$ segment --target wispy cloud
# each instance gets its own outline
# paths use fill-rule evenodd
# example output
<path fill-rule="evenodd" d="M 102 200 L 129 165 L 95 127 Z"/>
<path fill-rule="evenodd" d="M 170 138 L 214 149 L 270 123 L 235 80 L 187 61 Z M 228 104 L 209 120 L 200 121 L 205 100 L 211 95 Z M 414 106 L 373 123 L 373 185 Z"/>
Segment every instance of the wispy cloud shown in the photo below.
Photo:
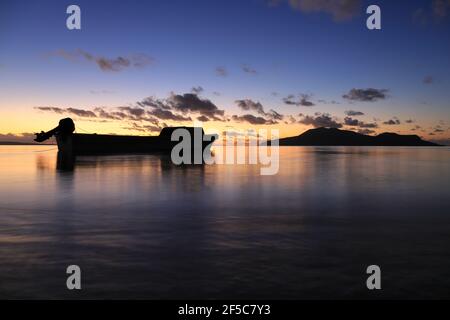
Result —
<path fill-rule="evenodd" d="M 192 87 L 191 92 L 198 95 L 199 94 L 203 92 L 204 90 L 202 86 L 194 86 L 196 87 Z"/>
<path fill-rule="evenodd" d="M 361 11 L 362 5 L 360 0 L 286 0 L 290 7 L 301 12 L 305 14 L 316 13 L 325 13 L 331 15 L 334 21 L 339 22 L 345 21 L 349 20 L 358 15 Z M 285 1 L 281 0 L 270 0 L 267 2 L 269 6 L 274 7 L 279 5 Z"/>
<path fill-rule="evenodd" d="M 228 74 L 228 72 L 226 68 L 220 66 L 215 69 L 216 76 L 217 75 L 222 77 L 226 77 Z"/>
<path fill-rule="evenodd" d="M 241 68 L 245 73 L 252 74 L 254 75 L 258 73 L 257 72 L 255 69 L 248 65 L 243 65 Z"/>
<path fill-rule="evenodd" d="M 153 58 L 145 54 L 135 54 L 128 56 L 119 56 L 114 58 L 110 58 L 102 56 L 95 56 L 95 55 L 80 49 L 73 51 L 67 51 L 63 49 L 55 52 L 52 55 L 61 57 L 69 61 L 78 61 L 82 60 L 94 63 L 100 68 L 100 70 L 108 72 L 112 71 L 116 72 L 121 71 L 128 68 L 142 68 L 148 66 L 154 62 Z"/>
<path fill-rule="evenodd" d="M 249 114 L 245 114 L 240 116 L 237 115 L 233 115 L 232 118 L 234 121 L 241 122 L 245 122 L 249 123 L 253 125 L 269 125 L 278 123 L 274 120 L 270 119 L 266 119 L 262 117 L 256 116 Z"/>
<path fill-rule="evenodd" d="M 422 81 L 425 84 L 432 84 L 434 83 L 434 79 L 433 76 L 429 75 L 428 75 L 424 77 Z"/>
<path fill-rule="evenodd" d="M 287 105 L 291 105 L 300 106 L 310 107 L 315 105 L 311 100 L 311 95 L 307 94 L 300 94 L 298 98 L 297 98 L 293 95 L 288 95 L 287 97 L 283 98 L 283 102 Z"/>
<path fill-rule="evenodd" d="M 383 122 L 384 125 L 397 125 L 401 124 L 401 121 L 397 118 L 395 117 L 391 119 Z"/>

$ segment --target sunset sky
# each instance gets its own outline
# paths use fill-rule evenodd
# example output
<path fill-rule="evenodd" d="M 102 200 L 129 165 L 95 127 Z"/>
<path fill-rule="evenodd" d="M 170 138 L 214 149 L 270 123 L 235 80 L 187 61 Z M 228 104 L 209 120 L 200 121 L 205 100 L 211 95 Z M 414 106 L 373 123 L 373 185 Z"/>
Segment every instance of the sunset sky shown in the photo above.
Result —
<path fill-rule="evenodd" d="M 293 136 L 313 127 L 330 126 L 372 134 L 386 131 L 418 135 L 428 140 L 450 141 L 450 0 L 399 1 L 319 0 L 244 0 L 88 1 L 14 1 L 2 0 L 0 4 L 0 140 L 12 140 L 14 135 L 27 134 L 53 128 L 60 118 L 70 116 L 75 120 L 78 132 L 134 134 L 155 134 L 164 126 L 177 124 L 192 125 L 193 121 L 201 121 L 207 132 L 251 128 L 278 128 L 282 136 Z M 377 3 L 382 9 L 382 30 L 369 31 L 366 27 L 366 6 Z M 66 7 L 75 3 L 81 7 L 81 30 L 67 30 L 66 25 Z"/>

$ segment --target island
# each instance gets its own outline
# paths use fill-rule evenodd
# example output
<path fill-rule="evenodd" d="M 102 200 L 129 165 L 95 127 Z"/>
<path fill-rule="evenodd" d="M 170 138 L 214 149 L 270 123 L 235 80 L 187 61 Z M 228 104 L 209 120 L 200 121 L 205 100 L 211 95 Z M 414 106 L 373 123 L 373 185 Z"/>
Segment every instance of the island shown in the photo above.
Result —
<path fill-rule="evenodd" d="M 402 135 L 394 133 L 385 132 L 374 136 L 361 134 L 353 131 L 343 130 L 335 128 L 329 128 L 322 127 L 308 130 L 297 136 L 279 139 L 278 141 L 280 146 L 441 146 L 438 144 L 422 140 L 418 135 Z"/>

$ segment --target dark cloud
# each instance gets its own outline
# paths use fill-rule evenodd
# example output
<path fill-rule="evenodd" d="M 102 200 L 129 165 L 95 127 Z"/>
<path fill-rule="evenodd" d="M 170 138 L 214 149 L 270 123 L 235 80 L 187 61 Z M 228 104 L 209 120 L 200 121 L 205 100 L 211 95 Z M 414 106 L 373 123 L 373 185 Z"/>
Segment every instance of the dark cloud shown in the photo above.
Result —
<path fill-rule="evenodd" d="M 193 87 L 191 90 L 191 92 L 198 95 L 199 94 L 203 92 L 204 91 L 203 87 L 199 86 L 195 86 L 197 87 Z"/>
<path fill-rule="evenodd" d="M 270 118 L 271 119 L 275 120 L 280 121 L 284 119 L 284 115 L 283 115 L 272 109 L 267 113 L 266 112 L 266 116 Z"/>
<path fill-rule="evenodd" d="M 434 82 L 434 78 L 432 76 L 428 75 L 429 76 L 425 76 L 423 79 L 423 83 L 426 84 L 432 84 Z"/>
<path fill-rule="evenodd" d="M 244 65 L 241 67 L 244 72 L 246 73 L 253 74 L 257 74 L 257 71 L 251 67 L 247 65 Z"/>
<path fill-rule="evenodd" d="M 146 113 L 145 109 L 136 107 L 122 106 L 124 107 L 118 107 L 118 109 L 131 115 L 137 118 L 143 117 L 142 116 Z"/>
<path fill-rule="evenodd" d="M 433 0 L 432 5 L 432 12 L 435 18 L 436 17 L 438 19 L 442 19 L 448 16 L 448 15 L 450 11 L 450 0 Z"/>
<path fill-rule="evenodd" d="M 260 102 L 257 102 L 250 99 L 246 99 L 242 100 L 236 100 L 235 102 L 238 107 L 245 111 L 255 111 L 259 114 L 261 115 L 265 115 L 266 114 L 262 105 Z"/>
<path fill-rule="evenodd" d="M 396 118 L 392 118 L 394 119 L 391 119 L 382 123 L 385 125 L 397 125 L 401 124 L 400 120 Z"/>
<path fill-rule="evenodd" d="M 356 101 L 369 102 L 373 102 L 378 100 L 382 100 L 387 98 L 387 94 L 388 90 L 386 89 L 373 89 L 375 88 L 360 89 L 352 88 L 348 93 L 343 95 L 342 97 L 349 100 Z"/>
<path fill-rule="evenodd" d="M 297 100 L 294 95 L 288 95 L 287 97 L 283 98 L 283 102 L 288 105 L 302 106 L 309 107 L 316 105 L 314 103 L 310 101 L 311 97 L 311 95 L 305 94 L 300 94 L 299 97 L 299 99 Z"/>
<path fill-rule="evenodd" d="M 215 69 L 216 75 L 223 77 L 226 77 L 228 75 L 228 71 L 227 70 L 225 67 L 218 67 Z"/>
<path fill-rule="evenodd" d="M 94 118 L 96 118 L 97 117 L 95 113 L 89 110 L 86 110 L 74 108 L 66 108 L 67 112 L 81 117 Z"/>
<path fill-rule="evenodd" d="M 176 94 L 172 94 L 167 100 L 168 105 L 170 105 L 171 109 L 179 111 L 184 113 L 191 112 L 197 112 L 209 118 L 209 119 L 220 120 L 224 115 L 224 110 L 220 110 L 214 103 L 207 99 L 201 99 L 195 94 L 187 93 L 182 95 Z"/>
<path fill-rule="evenodd" d="M 367 123 L 360 121 L 359 122 L 358 126 L 361 128 L 378 128 L 378 124 L 376 123 Z"/>
<path fill-rule="evenodd" d="M 241 116 L 233 115 L 232 118 L 234 121 L 243 122 L 247 122 L 253 125 L 264 125 L 277 124 L 277 122 L 271 119 L 266 119 L 262 117 L 256 116 L 250 114 L 246 114 Z"/>
<path fill-rule="evenodd" d="M 405 121 L 406 123 L 410 124 L 416 122 L 414 120 L 410 119 L 409 119 Z"/>
<path fill-rule="evenodd" d="M 197 120 L 202 122 L 206 122 L 209 121 L 209 118 L 203 115 L 198 117 L 197 116 Z"/>
<path fill-rule="evenodd" d="M 308 116 L 310 115 L 303 116 L 301 113 L 300 116 L 304 117 L 298 122 L 305 125 L 311 125 L 315 128 L 321 127 L 340 128 L 342 127 L 342 124 L 333 119 L 330 114 L 325 113 L 315 116 Z"/>
<path fill-rule="evenodd" d="M 357 119 L 356 119 L 349 117 L 345 117 L 344 120 L 344 124 L 348 126 L 356 126 L 362 128 L 376 128 L 378 127 L 377 123 L 366 123 Z"/>
<path fill-rule="evenodd" d="M 170 120 L 182 122 L 185 121 L 191 121 L 193 120 L 189 117 L 175 114 L 168 110 L 160 109 L 153 109 L 152 111 L 148 111 L 148 114 L 162 120 Z"/>
<path fill-rule="evenodd" d="M 364 113 L 360 111 L 351 110 L 347 110 L 346 112 L 345 110 L 345 114 L 348 116 L 360 116 L 364 115 Z"/>
<path fill-rule="evenodd" d="M 345 117 L 344 120 L 344 124 L 348 126 L 358 126 L 359 122 L 359 120 L 358 119 L 354 119 L 350 117 Z"/>
<path fill-rule="evenodd" d="M 333 18 L 333 20 L 338 22 L 343 21 L 349 20 L 356 16 L 361 10 L 361 0 L 287 0 L 291 7 L 304 13 L 325 13 L 330 14 Z"/>
<path fill-rule="evenodd" d="M 145 98 L 142 100 L 137 102 L 137 105 L 144 108 L 145 107 L 157 108 L 161 109 L 165 109 L 170 110 L 171 107 L 163 100 L 154 98 L 155 97 L 150 96 L 150 97 Z"/>
<path fill-rule="evenodd" d="M 124 69 L 133 67 L 137 68 L 141 68 L 153 63 L 154 59 L 148 55 L 142 54 L 136 54 L 129 56 L 119 56 L 115 58 L 109 58 L 100 56 L 96 56 L 83 50 L 80 49 L 73 51 L 60 50 L 54 53 L 54 55 L 59 56 L 67 60 L 72 61 L 80 60 L 81 59 L 86 61 L 93 62 L 103 71 L 120 71 Z"/>

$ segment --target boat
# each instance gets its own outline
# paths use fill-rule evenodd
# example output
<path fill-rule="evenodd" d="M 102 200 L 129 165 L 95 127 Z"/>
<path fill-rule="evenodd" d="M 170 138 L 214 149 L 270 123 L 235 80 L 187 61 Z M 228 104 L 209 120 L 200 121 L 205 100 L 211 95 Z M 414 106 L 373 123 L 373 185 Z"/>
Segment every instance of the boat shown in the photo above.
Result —
<path fill-rule="evenodd" d="M 37 133 L 36 134 L 35 142 L 43 142 L 54 136 L 56 140 L 59 152 L 68 157 L 73 157 L 81 155 L 97 155 L 120 154 L 138 154 L 161 153 L 170 154 L 172 150 L 181 140 L 177 139 L 172 140 L 172 136 L 176 129 L 180 129 L 187 130 L 183 133 L 188 133 L 190 137 L 190 145 L 193 152 L 195 144 L 200 142 L 202 155 L 210 153 L 210 148 L 213 143 L 219 136 L 215 134 L 209 135 L 205 134 L 201 127 L 187 127 L 183 126 L 175 127 L 167 127 L 163 128 L 158 136 L 136 136 L 122 135 L 100 134 L 88 134 L 74 133 L 75 129 L 75 124 L 71 118 L 64 118 L 59 121 L 59 125 L 50 131 Z M 192 159 L 195 153 L 192 152 Z"/>

